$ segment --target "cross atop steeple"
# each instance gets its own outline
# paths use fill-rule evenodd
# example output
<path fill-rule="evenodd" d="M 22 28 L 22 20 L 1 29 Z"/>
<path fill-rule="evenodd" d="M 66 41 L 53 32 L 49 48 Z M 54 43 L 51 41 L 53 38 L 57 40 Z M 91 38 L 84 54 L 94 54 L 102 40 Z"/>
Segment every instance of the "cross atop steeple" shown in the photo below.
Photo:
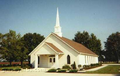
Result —
<path fill-rule="evenodd" d="M 59 18 L 59 12 L 57 7 L 57 11 L 56 20 L 56 24 L 54 29 L 54 33 L 61 37 L 62 37 L 62 33 L 61 30 Z"/>

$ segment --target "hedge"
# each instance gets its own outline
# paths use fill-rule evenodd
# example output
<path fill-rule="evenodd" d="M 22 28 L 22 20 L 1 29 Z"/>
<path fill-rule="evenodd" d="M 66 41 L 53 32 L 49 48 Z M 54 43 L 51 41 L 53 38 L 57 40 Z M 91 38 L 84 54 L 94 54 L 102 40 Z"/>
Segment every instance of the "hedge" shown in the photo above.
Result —
<path fill-rule="evenodd" d="M 79 70 L 73 69 L 68 72 L 72 73 L 75 73 Z"/>
<path fill-rule="evenodd" d="M 56 69 L 49 69 L 48 72 L 56 72 Z"/>
<path fill-rule="evenodd" d="M 64 69 L 60 69 L 62 70 L 58 70 L 58 72 L 66 72 L 66 70 Z"/>
<path fill-rule="evenodd" d="M 20 71 L 22 69 L 20 68 L 14 68 L 16 69 L 10 68 L 2 68 L 3 71 Z"/>
<path fill-rule="evenodd" d="M 72 68 L 68 65 L 65 65 L 61 68 L 63 69 L 67 69 L 68 70 Z"/>

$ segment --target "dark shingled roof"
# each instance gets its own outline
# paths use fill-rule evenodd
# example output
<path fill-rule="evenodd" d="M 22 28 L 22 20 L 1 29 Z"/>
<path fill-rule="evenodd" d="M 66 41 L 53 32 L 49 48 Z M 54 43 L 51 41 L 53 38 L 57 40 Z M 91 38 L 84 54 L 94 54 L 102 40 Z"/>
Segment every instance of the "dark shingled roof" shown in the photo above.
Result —
<path fill-rule="evenodd" d="M 79 43 L 73 41 L 64 37 L 61 37 L 57 35 L 54 33 L 52 33 L 61 39 L 65 42 L 76 50 L 81 53 L 84 53 L 93 55 L 97 56 L 99 55 L 97 55 L 86 47 Z"/>
<path fill-rule="evenodd" d="M 63 52 L 54 45 L 51 43 L 46 42 L 49 46 L 53 48 L 56 52 L 63 53 Z"/>

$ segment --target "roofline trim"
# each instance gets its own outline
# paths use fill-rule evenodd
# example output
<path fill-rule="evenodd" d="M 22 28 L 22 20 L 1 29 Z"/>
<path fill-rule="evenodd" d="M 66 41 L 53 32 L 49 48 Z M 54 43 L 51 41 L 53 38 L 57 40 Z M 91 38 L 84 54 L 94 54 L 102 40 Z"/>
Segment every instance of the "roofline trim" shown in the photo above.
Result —
<path fill-rule="evenodd" d="M 79 53 L 83 54 L 95 56 L 99 56 L 97 55 L 95 55 L 87 53 L 80 52 L 75 49 L 70 45 L 55 35 L 54 34 L 53 32 L 52 34 L 63 42 L 67 45 L 78 53 L 81 54 Z"/>
<path fill-rule="evenodd" d="M 98 57 L 98 55 L 89 54 L 87 53 L 82 53 L 82 52 L 79 54 L 88 55 L 94 56 Z"/>
<path fill-rule="evenodd" d="M 52 33 L 50 33 L 40 44 L 39 43 L 37 47 L 35 47 L 35 49 L 28 55 L 30 55 L 40 48 L 45 42 Z"/>
<path fill-rule="evenodd" d="M 52 35 L 54 35 L 56 37 L 68 46 L 78 53 L 81 53 L 79 52 L 67 43 L 55 35 L 54 34 L 53 32 Z"/>
<path fill-rule="evenodd" d="M 58 52 L 49 45 L 46 43 L 45 43 L 50 49 L 54 50 L 55 53 L 59 54 L 59 52 Z"/>

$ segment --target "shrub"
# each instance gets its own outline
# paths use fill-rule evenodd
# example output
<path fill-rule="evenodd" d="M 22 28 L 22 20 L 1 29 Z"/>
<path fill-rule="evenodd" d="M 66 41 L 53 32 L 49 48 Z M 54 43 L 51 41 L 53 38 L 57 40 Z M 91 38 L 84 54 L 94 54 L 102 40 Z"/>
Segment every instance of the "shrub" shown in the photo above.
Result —
<path fill-rule="evenodd" d="M 71 65 L 73 69 L 76 69 L 76 64 L 74 60 L 74 63 Z"/>
<path fill-rule="evenodd" d="M 82 65 L 78 65 L 79 69 L 81 66 Z"/>
<path fill-rule="evenodd" d="M 28 69 L 32 68 L 32 65 L 30 64 L 25 64 L 21 66 L 23 67 L 21 68 L 26 69 L 27 68 Z"/>
<path fill-rule="evenodd" d="M 18 64 L 14 64 L 11 66 L 21 66 Z"/>
<path fill-rule="evenodd" d="M 5 64 L 0 64 L 0 67 L 9 67 L 11 65 Z"/>
<path fill-rule="evenodd" d="M 102 67 L 102 63 L 98 63 L 100 67 L 101 65 Z"/>
<path fill-rule="evenodd" d="M 67 69 L 68 70 L 72 68 L 68 65 L 65 65 L 61 68 L 63 69 Z"/>
<path fill-rule="evenodd" d="M 15 71 L 20 71 L 21 69 L 20 68 L 16 68 L 16 69 L 13 70 Z"/>
<path fill-rule="evenodd" d="M 56 69 L 49 69 L 48 72 L 56 72 Z"/>
<path fill-rule="evenodd" d="M 13 71 L 15 69 L 11 68 L 2 68 L 2 70 L 7 71 Z"/>
<path fill-rule="evenodd" d="M 1 69 L 4 71 L 20 71 L 22 69 L 20 68 L 14 68 L 10 67 L 6 67 Z"/>
<path fill-rule="evenodd" d="M 6 68 L 2 68 L 3 72 L 4 71 L 8 70 Z"/>
<path fill-rule="evenodd" d="M 91 67 L 95 67 L 103 65 L 101 63 L 97 63 L 95 64 L 91 64 Z"/>
<path fill-rule="evenodd" d="M 58 72 L 66 72 L 66 70 L 64 69 L 60 69 L 62 70 L 58 70 Z"/>
<path fill-rule="evenodd" d="M 15 69 L 11 68 L 8 68 L 9 71 L 13 71 Z"/>
<path fill-rule="evenodd" d="M 83 68 L 86 69 L 90 69 L 92 67 L 89 65 L 84 65 Z"/>
<path fill-rule="evenodd" d="M 55 69 L 58 70 L 62 70 L 59 68 Z"/>
<path fill-rule="evenodd" d="M 72 73 L 75 73 L 79 70 L 73 69 L 68 72 Z"/>

